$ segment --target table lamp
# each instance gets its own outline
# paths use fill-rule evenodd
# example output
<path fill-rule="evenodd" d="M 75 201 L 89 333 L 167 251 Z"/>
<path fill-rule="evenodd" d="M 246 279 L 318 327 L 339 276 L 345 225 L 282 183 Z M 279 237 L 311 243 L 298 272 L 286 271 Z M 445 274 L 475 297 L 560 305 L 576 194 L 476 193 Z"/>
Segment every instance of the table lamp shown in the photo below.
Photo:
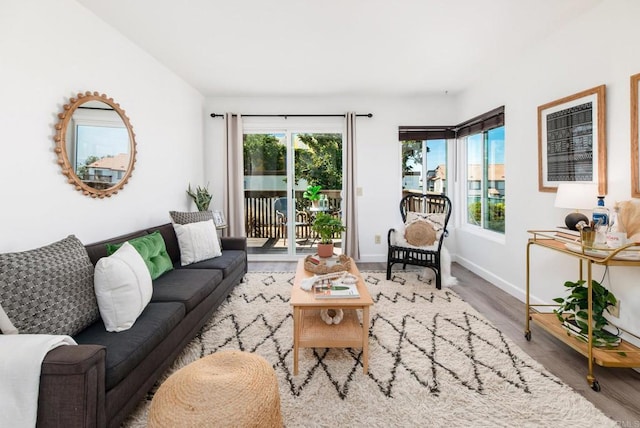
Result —
<path fill-rule="evenodd" d="M 598 188 L 597 183 L 581 183 L 569 182 L 567 183 L 560 183 L 557 190 L 554 206 L 558 208 L 564 208 L 576 210 L 568 214 L 565 218 L 565 223 L 568 229 L 573 230 L 577 230 L 576 226 L 580 221 L 584 221 L 588 226 L 589 222 L 589 218 L 578 211 L 591 209 L 597 204 Z"/>

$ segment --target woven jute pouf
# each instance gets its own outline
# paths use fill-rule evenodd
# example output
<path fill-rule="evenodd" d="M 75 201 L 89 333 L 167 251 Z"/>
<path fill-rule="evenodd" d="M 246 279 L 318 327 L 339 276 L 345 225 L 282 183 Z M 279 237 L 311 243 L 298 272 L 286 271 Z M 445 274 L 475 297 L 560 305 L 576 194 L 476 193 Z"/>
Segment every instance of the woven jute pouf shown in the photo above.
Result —
<path fill-rule="evenodd" d="M 160 386 L 151 403 L 148 419 L 148 427 L 282 427 L 282 421 L 278 383 L 275 372 L 269 363 L 261 356 L 241 351 L 228 350 L 215 353 L 192 363 L 175 372 Z"/>

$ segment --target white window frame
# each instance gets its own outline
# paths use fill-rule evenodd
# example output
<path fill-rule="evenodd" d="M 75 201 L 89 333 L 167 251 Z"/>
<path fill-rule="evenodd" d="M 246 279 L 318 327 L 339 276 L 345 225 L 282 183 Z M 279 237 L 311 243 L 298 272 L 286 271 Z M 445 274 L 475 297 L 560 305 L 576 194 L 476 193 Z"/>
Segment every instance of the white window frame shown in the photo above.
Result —
<path fill-rule="evenodd" d="M 456 166 L 454 171 L 456 183 L 456 193 L 455 200 L 457 206 L 461 207 L 455 216 L 457 227 L 466 232 L 503 244 L 506 242 L 506 233 L 501 233 L 479 226 L 474 225 L 468 222 L 468 203 L 469 193 L 467 175 L 468 162 L 467 137 L 463 137 L 453 141 L 456 148 L 455 159 Z M 486 167 L 483 161 L 483 174 Z"/>
<path fill-rule="evenodd" d="M 288 142 L 293 134 L 308 133 L 334 133 L 342 135 L 343 146 L 342 167 L 344 173 L 346 160 L 344 119 L 338 116 L 329 122 L 325 116 L 316 118 L 310 117 L 300 118 L 248 117 L 243 117 L 243 134 L 260 134 L 283 133 Z M 288 240 L 287 254 L 249 254 L 250 261 L 265 261 L 286 260 L 290 258 L 295 261 L 301 256 L 293 253 L 294 240 Z M 287 143 L 287 171 L 293 171 L 295 151 L 292 144 Z M 289 198 L 293 193 L 294 181 L 287 177 L 287 193 Z M 295 236 L 295 224 L 290 222 L 287 236 Z M 292 218 L 295 208 L 294 204 L 288 204 L 288 217 Z M 345 179 L 343 179 L 342 193 L 344 194 Z"/>
<path fill-rule="evenodd" d="M 450 143 L 452 140 L 444 138 L 440 140 L 414 140 L 417 141 L 421 141 L 421 149 L 423 162 L 421 166 L 421 189 L 422 193 L 428 193 L 427 174 L 429 169 L 426 164 L 428 153 L 427 149 L 428 141 L 444 141 L 446 151 L 445 156 L 446 178 L 446 190 L 445 195 L 449 195 L 452 190 L 451 182 L 452 184 L 454 180 L 450 180 L 451 175 L 449 166 L 451 163 L 450 150 L 451 146 Z M 402 171 L 402 163 L 403 149 L 402 145 L 404 141 L 400 140 L 400 153 L 401 175 L 401 196 L 406 189 L 404 187 L 404 171 Z"/>

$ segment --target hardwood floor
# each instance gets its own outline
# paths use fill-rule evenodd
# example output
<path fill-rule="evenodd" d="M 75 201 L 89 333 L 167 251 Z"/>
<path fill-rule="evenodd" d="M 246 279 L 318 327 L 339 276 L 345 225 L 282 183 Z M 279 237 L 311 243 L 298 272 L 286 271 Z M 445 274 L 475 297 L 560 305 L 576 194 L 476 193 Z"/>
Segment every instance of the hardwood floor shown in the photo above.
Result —
<path fill-rule="evenodd" d="M 529 343 L 524 337 L 525 304 L 464 268 L 454 263 L 452 267 L 452 274 L 458 278 L 459 284 L 451 288 L 489 320 L 522 349 L 565 383 L 592 403 L 604 413 L 624 427 L 640 427 L 640 373 L 632 369 L 624 368 L 606 368 L 595 366 L 594 374 L 601 386 L 601 392 L 592 391 L 586 380 L 587 359 L 559 341 L 534 324 L 531 326 L 532 338 Z M 250 262 L 248 268 L 253 272 L 276 271 L 295 271 L 296 262 Z M 385 263 L 358 263 L 359 270 L 386 270 Z"/>

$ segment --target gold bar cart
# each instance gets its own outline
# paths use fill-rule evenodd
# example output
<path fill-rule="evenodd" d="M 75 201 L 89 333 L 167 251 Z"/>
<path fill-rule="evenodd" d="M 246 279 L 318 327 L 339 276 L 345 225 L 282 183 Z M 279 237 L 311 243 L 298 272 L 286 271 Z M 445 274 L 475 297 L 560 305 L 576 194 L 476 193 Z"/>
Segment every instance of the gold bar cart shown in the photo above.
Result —
<path fill-rule="evenodd" d="M 588 359 L 588 372 L 586 378 L 591 388 L 595 391 L 600 391 L 601 387 L 593 373 L 593 363 L 605 367 L 640 367 L 640 348 L 624 340 L 614 348 L 594 348 L 592 326 L 592 264 L 607 266 L 625 266 L 640 267 L 640 243 L 631 243 L 617 249 L 605 249 L 585 246 L 580 243 L 557 235 L 555 230 L 529 230 L 530 237 L 527 244 L 526 259 L 526 308 L 525 337 L 529 342 L 531 338 L 530 322 L 532 321 Z M 542 312 L 535 308 L 542 307 L 557 307 L 557 304 L 531 304 L 530 299 L 531 284 L 530 279 L 531 246 L 538 246 L 556 251 L 578 259 L 580 277 L 582 281 L 586 265 L 586 284 L 588 284 L 588 339 L 586 343 L 567 333 L 553 312 Z M 625 333 L 637 338 L 634 334 L 624 330 Z M 631 254 L 631 257 L 621 257 L 625 254 Z"/>

